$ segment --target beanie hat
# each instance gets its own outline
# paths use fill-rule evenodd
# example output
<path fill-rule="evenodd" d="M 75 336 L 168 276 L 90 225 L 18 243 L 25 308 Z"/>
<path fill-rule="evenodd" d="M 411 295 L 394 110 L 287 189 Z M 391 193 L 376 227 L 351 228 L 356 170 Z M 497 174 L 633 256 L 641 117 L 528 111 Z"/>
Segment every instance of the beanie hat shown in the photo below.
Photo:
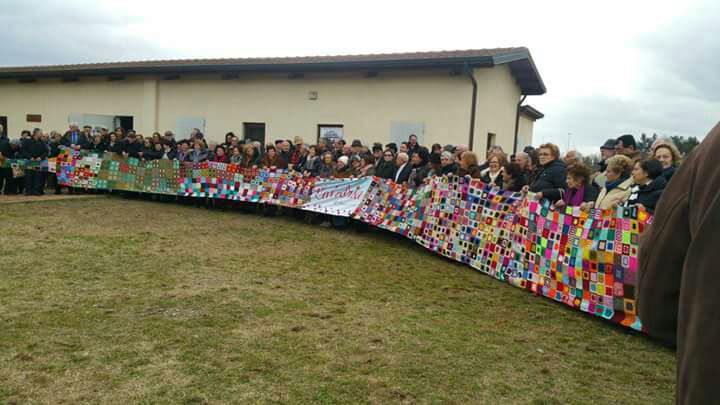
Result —
<path fill-rule="evenodd" d="M 622 142 L 624 147 L 628 147 L 632 146 L 633 147 L 637 147 L 637 145 L 634 136 L 630 134 L 625 134 L 616 139 L 616 143 L 621 142 Z"/>

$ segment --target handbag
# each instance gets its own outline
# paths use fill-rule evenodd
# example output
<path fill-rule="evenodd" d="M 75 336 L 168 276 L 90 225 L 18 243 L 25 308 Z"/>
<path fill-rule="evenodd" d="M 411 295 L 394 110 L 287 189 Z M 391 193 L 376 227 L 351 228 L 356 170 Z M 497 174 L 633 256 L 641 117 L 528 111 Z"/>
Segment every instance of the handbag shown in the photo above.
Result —
<path fill-rule="evenodd" d="M 18 178 L 23 177 L 25 176 L 25 172 L 24 167 L 23 167 L 17 163 L 13 163 L 12 162 L 11 167 L 13 178 Z"/>

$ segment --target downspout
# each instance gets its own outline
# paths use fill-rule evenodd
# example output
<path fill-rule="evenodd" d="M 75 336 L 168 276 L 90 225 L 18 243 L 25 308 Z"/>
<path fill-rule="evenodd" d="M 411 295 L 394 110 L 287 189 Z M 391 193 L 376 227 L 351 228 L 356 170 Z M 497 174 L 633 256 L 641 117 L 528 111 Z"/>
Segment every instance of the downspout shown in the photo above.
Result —
<path fill-rule="evenodd" d="M 513 154 L 517 154 L 517 145 L 519 128 L 519 124 L 520 110 L 521 106 L 524 102 L 527 97 L 527 95 L 523 95 L 517 105 L 516 112 L 515 133 L 514 132 Z"/>
<path fill-rule="evenodd" d="M 465 69 L 466 73 L 470 79 L 473 87 L 472 94 L 470 118 L 468 149 L 471 150 L 473 149 L 474 139 L 474 128 L 476 111 L 477 91 L 477 82 L 474 76 L 473 71 L 469 66 L 470 65 L 465 61 Z"/>

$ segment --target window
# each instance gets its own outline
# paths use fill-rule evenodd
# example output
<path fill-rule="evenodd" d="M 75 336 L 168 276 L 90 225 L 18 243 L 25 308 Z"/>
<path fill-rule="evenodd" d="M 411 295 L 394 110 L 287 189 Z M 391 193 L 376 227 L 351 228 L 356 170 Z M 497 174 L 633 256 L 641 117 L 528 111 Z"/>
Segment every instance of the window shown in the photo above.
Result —
<path fill-rule="evenodd" d="M 496 138 L 497 138 L 495 133 L 488 133 L 487 136 L 487 144 L 485 149 L 486 153 L 486 159 L 488 158 L 487 153 L 490 149 L 492 146 L 496 145 Z"/>
<path fill-rule="evenodd" d="M 244 138 L 246 142 L 253 141 L 259 142 L 264 145 L 265 143 L 265 135 L 266 127 L 265 123 L 259 123 L 245 122 L 243 124 Z"/>
<path fill-rule="evenodd" d="M 318 143 L 322 142 L 328 145 L 332 145 L 336 139 L 344 139 L 344 129 L 342 124 L 318 124 L 318 128 L 317 141 Z"/>

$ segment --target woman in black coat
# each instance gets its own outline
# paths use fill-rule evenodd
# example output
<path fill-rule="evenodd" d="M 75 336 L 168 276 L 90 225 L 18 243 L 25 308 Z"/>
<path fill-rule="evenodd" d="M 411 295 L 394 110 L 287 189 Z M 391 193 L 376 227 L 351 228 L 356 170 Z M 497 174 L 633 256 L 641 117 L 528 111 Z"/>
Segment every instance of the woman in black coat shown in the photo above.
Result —
<path fill-rule="evenodd" d="M 625 201 L 625 206 L 631 206 L 635 205 L 639 208 L 645 208 L 646 211 L 652 214 L 668 182 L 663 175 L 663 166 L 658 160 L 650 159 L 636 162 L 632 174 L 633 180 L 635 184 L 630 189 L 630 197 Z"/>
<path fill-rule="evenodd" d="M 668 183 L 670 181 L 680 163 L 681 159 L 680 153 L 677 148 L 673 143 L 663 143 L 655 147 L 653 155 L 661 164 L 663 168 L 663 175 Z"/>
<path fill-rule="evenodd" d="M 526 183 L 525 176 L 522 169 L 518 164 L 506 162 L 502 168 L 502 178 L 503 180 L 501 188 L 506 191 L 519 192 L 527 185 Z"/>
<path fill-rule="evenodd" d="M 454 154 L 448 151 L 441 152 L 441 166 L 437 174 L 437 175 L 444 176 L 453 175 L 457 175 L 459 171 L 459 165 L 455 162 L 455 158 Z"/>
<path fill-rule="evenodd" d="M 412 188 L 418 187 L 424 183 L 425 178 L 429 175 L 431 168 L 428 163 L 429 161 L 429 154 L 426 148 L 421 147 L 413 153 L 411 160 L 412 167 L 410 176 L 408 182 L 408 186 Z"/>
<path fill-rule="evenodd" d="M 384 179 L 394 179 L 397 168 L 395 164 L 395 156 L 391 148 L 386 148 L 383 154 L 382 161 L 378 165 L 375 172 L 375 175 Z"/>
<path fill-rule="evenodd" d="M 563 193 L 566 188 L 566 166 L 559 158 L 559 150 L 556 145 L 548 143 L 540 146 L 538 155 L 539 155 L 540 166 L 534 180 L 527 189 L 532 192 L 536 193 L 537 199 L 547 199 L 551 202 L 555 202 L 561 198 Z"/>

